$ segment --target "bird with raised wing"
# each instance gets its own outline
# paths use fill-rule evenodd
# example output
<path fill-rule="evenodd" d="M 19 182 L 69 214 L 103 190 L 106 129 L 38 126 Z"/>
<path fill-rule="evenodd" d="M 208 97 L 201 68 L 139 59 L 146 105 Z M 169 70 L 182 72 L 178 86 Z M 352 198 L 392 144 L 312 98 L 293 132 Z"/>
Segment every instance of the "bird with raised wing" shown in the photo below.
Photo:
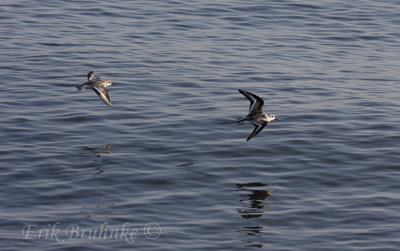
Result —
<path fill-rule="evenodd" d="M 275 120 L 280 121 L 272 114 L 265 114 L 263 110 L 264 103 L 263 99 L 256 95 L 247 91 L 241 89 L 237 90 L 246 97 L 250 102 L 249 113 L 245 117 L 237 119 L 237 123 L 239 124 L 243 122 L 248 122 L 254 125 L 255 127 L 253 131 L 249 136 L 246 141 L 248 141 L 254 137 L 259 133 L 267 126 L 270 121 Z"/>
<path fill-rule="evenodd" d="M 101 80 L 99 77 L 95 76 L 94 72 L 90 71 L 88 74 L 88 81 L 82 84 L 78 85 L 75 85 L 79 92 L 80 91 L 86 89 L 93 89 L 94 91 L 100 98 L 103 102 L 110 106 L 112 106 L 108 91 L 107 91 L 106 87 L 110 85 L 113 85 L 111 81 L 107 80 Z"/>

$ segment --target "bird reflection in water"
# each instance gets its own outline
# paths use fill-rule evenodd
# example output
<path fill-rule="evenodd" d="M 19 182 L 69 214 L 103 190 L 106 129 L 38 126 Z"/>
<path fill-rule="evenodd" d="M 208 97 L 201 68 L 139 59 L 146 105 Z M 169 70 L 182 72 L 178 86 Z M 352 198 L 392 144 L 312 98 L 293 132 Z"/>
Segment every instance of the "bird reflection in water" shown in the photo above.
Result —
<path fill-rule="evenodd" d="M 100 147 L 90 147 L 84 146 L 82 147 L 84 151 L 85 150 L 90 151 L 95 154 L 106 154 L 110 153 L 110 150 L 102 150 L 105 149 L 109 149 L 111 148 L 111 144 L 108 144 L 104 145 Z M 100 155 L 96 156 L 99 157 L 100 157 Z"/>
<path fill-rule="evenodd" d="M 82 146 L 81 150 L 85 151 L 80 153 L 81 157 L 85 160 L 82 161 L 89 167 L 95 167 L 96 171 L 93 175 L 98 175 L 104 173 L 103 166 L 100 162 L 102 156 L 110 153 L 111 145 L 112 144 L 106 144 L 99 147 L 94 147 Z"/>
<path fill-rule="evenodd" d="M 237 209 L 238 213 L 244 218 L 248 218 L 261 217 L 264 213 L 265 207 L 265 202 L 266 198 L 272 195 L 273 189 L 269 191 L 264 188 L 268 185 L 266 184 L 260 183 L 256 183 L 236 184 L 238 191 L 240 191 L 242 199 L 239 201 L 242 206 L 242 208 Z"/>
<path fill-rule="evenodd" d="M 245 219 L 252 219 L 259 218 L 263 216 L 268 205 L 266 205 L 266 199 L 273 194 L 273 189 L 269 190 L 266 189 L 267 184 L 255 182 L 254 183 L 236 184 L 237 189 L 240 193 L 241 198 L 239 201 L 241 207 L 237 209 L 238 214 Z M 253 224 L 248 227 L 248 224 L 237 231 L 242 236 L 241 240 L 246 243 L 245 247 L 261 248 L 264 246 L 258 241 L 262 239 L 262 235 L 263 227 L 257 224 Z"/>

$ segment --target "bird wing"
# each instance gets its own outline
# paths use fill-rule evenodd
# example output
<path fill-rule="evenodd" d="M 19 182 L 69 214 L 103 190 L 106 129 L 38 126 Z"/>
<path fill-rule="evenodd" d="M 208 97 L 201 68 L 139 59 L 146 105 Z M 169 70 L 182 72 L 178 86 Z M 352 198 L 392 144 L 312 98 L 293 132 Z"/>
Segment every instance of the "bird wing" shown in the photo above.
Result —
<path fill-rule="evenodd" d="M 262 122 L 264 123 L 256 122 L 251 122 L 255 127 L 253 131 L 249 136 L 246 141 L 248 141 L 252 138 L 256 136 L 257 134 L 263 130 L 266 125 L 267 127 L 268 122 Z"/>
<path fill-rule="evenodd" d="M 250 101 L 249 114 L 256 113 L 263 113 L 263 109 L 264 101 L 258 96 L 252 93 L 248 92 L 244 90 L 239 89 L 239 92 L 242 94 Z"/>
<path fill-rule="evenodd" d="M 87 76 L 88 76 L 88 81 L 91 81 L 95 76 L 94 72 L 92 71 L 90 71 Z"/>
<path fill-rule="evenodd" d="M 102 81 L 100 78 L 95 75 L 93 71 L 92 71 L 88 73 L 88 83 L 96 84 Z"/>
<path fill-rule="evenodd" d="M 92 86 L 92 88 L 101 99 L 105 103 L 110 106 L 112 106 L 109 96 L 109 94 L 106 88 L 102 86 Z"/>

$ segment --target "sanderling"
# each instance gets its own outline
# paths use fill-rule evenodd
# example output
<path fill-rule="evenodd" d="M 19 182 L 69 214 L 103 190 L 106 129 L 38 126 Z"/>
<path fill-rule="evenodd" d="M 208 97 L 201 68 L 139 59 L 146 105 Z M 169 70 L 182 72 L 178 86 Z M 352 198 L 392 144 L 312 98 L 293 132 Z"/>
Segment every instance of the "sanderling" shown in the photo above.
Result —
<path fill-rule="evenodd" d="M 107 80 L 101 80 L 99 77 L 95 76 L 94 72 L 90 71 L 88 74 L 88 81 L 82 84 L 78 85 L 75 86 L 77 87 L 78 91 L 86 89 L 93 89 L 96 93 L 101 99 L 105 103 L 110 106 L 112 106 L 109 96 L 109 94 L 106 88 L 107 86 L 112 85 L 113 85 L 111 81 Z"/>
<path fill-rule="evenodd" d="M 264 129 L 265 125 L 266 127 L 270 121 L 275 120 L 280 121 L 272 114 L 265 114 L 263 110 L 264 100 L 259 97 L 256 95 L 251 93 L 244 90 L 239 89 L 239 92 L 245 96 L 250 102 L 249 113 L 245 117 L 237 119 L 237 123 L 244 122 L 246 121 L 252 123 L 255 127 L 253 131 L 247 139 L 246 141 L 248 141 L 255 136 Z"/>

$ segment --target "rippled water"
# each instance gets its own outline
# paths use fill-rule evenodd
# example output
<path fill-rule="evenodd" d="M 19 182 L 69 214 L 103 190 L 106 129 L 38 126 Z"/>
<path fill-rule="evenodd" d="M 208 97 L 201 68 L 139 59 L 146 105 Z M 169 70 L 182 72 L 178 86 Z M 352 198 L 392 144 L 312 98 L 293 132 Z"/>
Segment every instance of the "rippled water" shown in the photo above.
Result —
<path fill-rule="evenodd" d="M 0 209 L 0 239 L 3 250 L 18 250 L 35 247 L 39 250 L 109 250 L 113 248 L 147 250 L 245 250 L 250 249 L 277 250 L 396 250 L 400 249 L 399 156 L 400 139 L 399 44 L 400 5 L 398 1 L 195 1 L 113 1 L 108 3 L 93 1 L 4 1 L 0 3 L 1 142 Z M 254 140 L 244 142 L 254 127 L 236 125 L 235 119 L 248 111 L 248 102 L 238 91 L 238 87 L 253 92 L 265 99 L 265 111 L 276 114 L 281 122 L 272 121 Z M 91 69 L 101 78 L 111 80 L 118 85 L 109 87 L 113 107 L 108 107 L 91 90 L 76 92 L 75 85 L 83 82 Z"/>

